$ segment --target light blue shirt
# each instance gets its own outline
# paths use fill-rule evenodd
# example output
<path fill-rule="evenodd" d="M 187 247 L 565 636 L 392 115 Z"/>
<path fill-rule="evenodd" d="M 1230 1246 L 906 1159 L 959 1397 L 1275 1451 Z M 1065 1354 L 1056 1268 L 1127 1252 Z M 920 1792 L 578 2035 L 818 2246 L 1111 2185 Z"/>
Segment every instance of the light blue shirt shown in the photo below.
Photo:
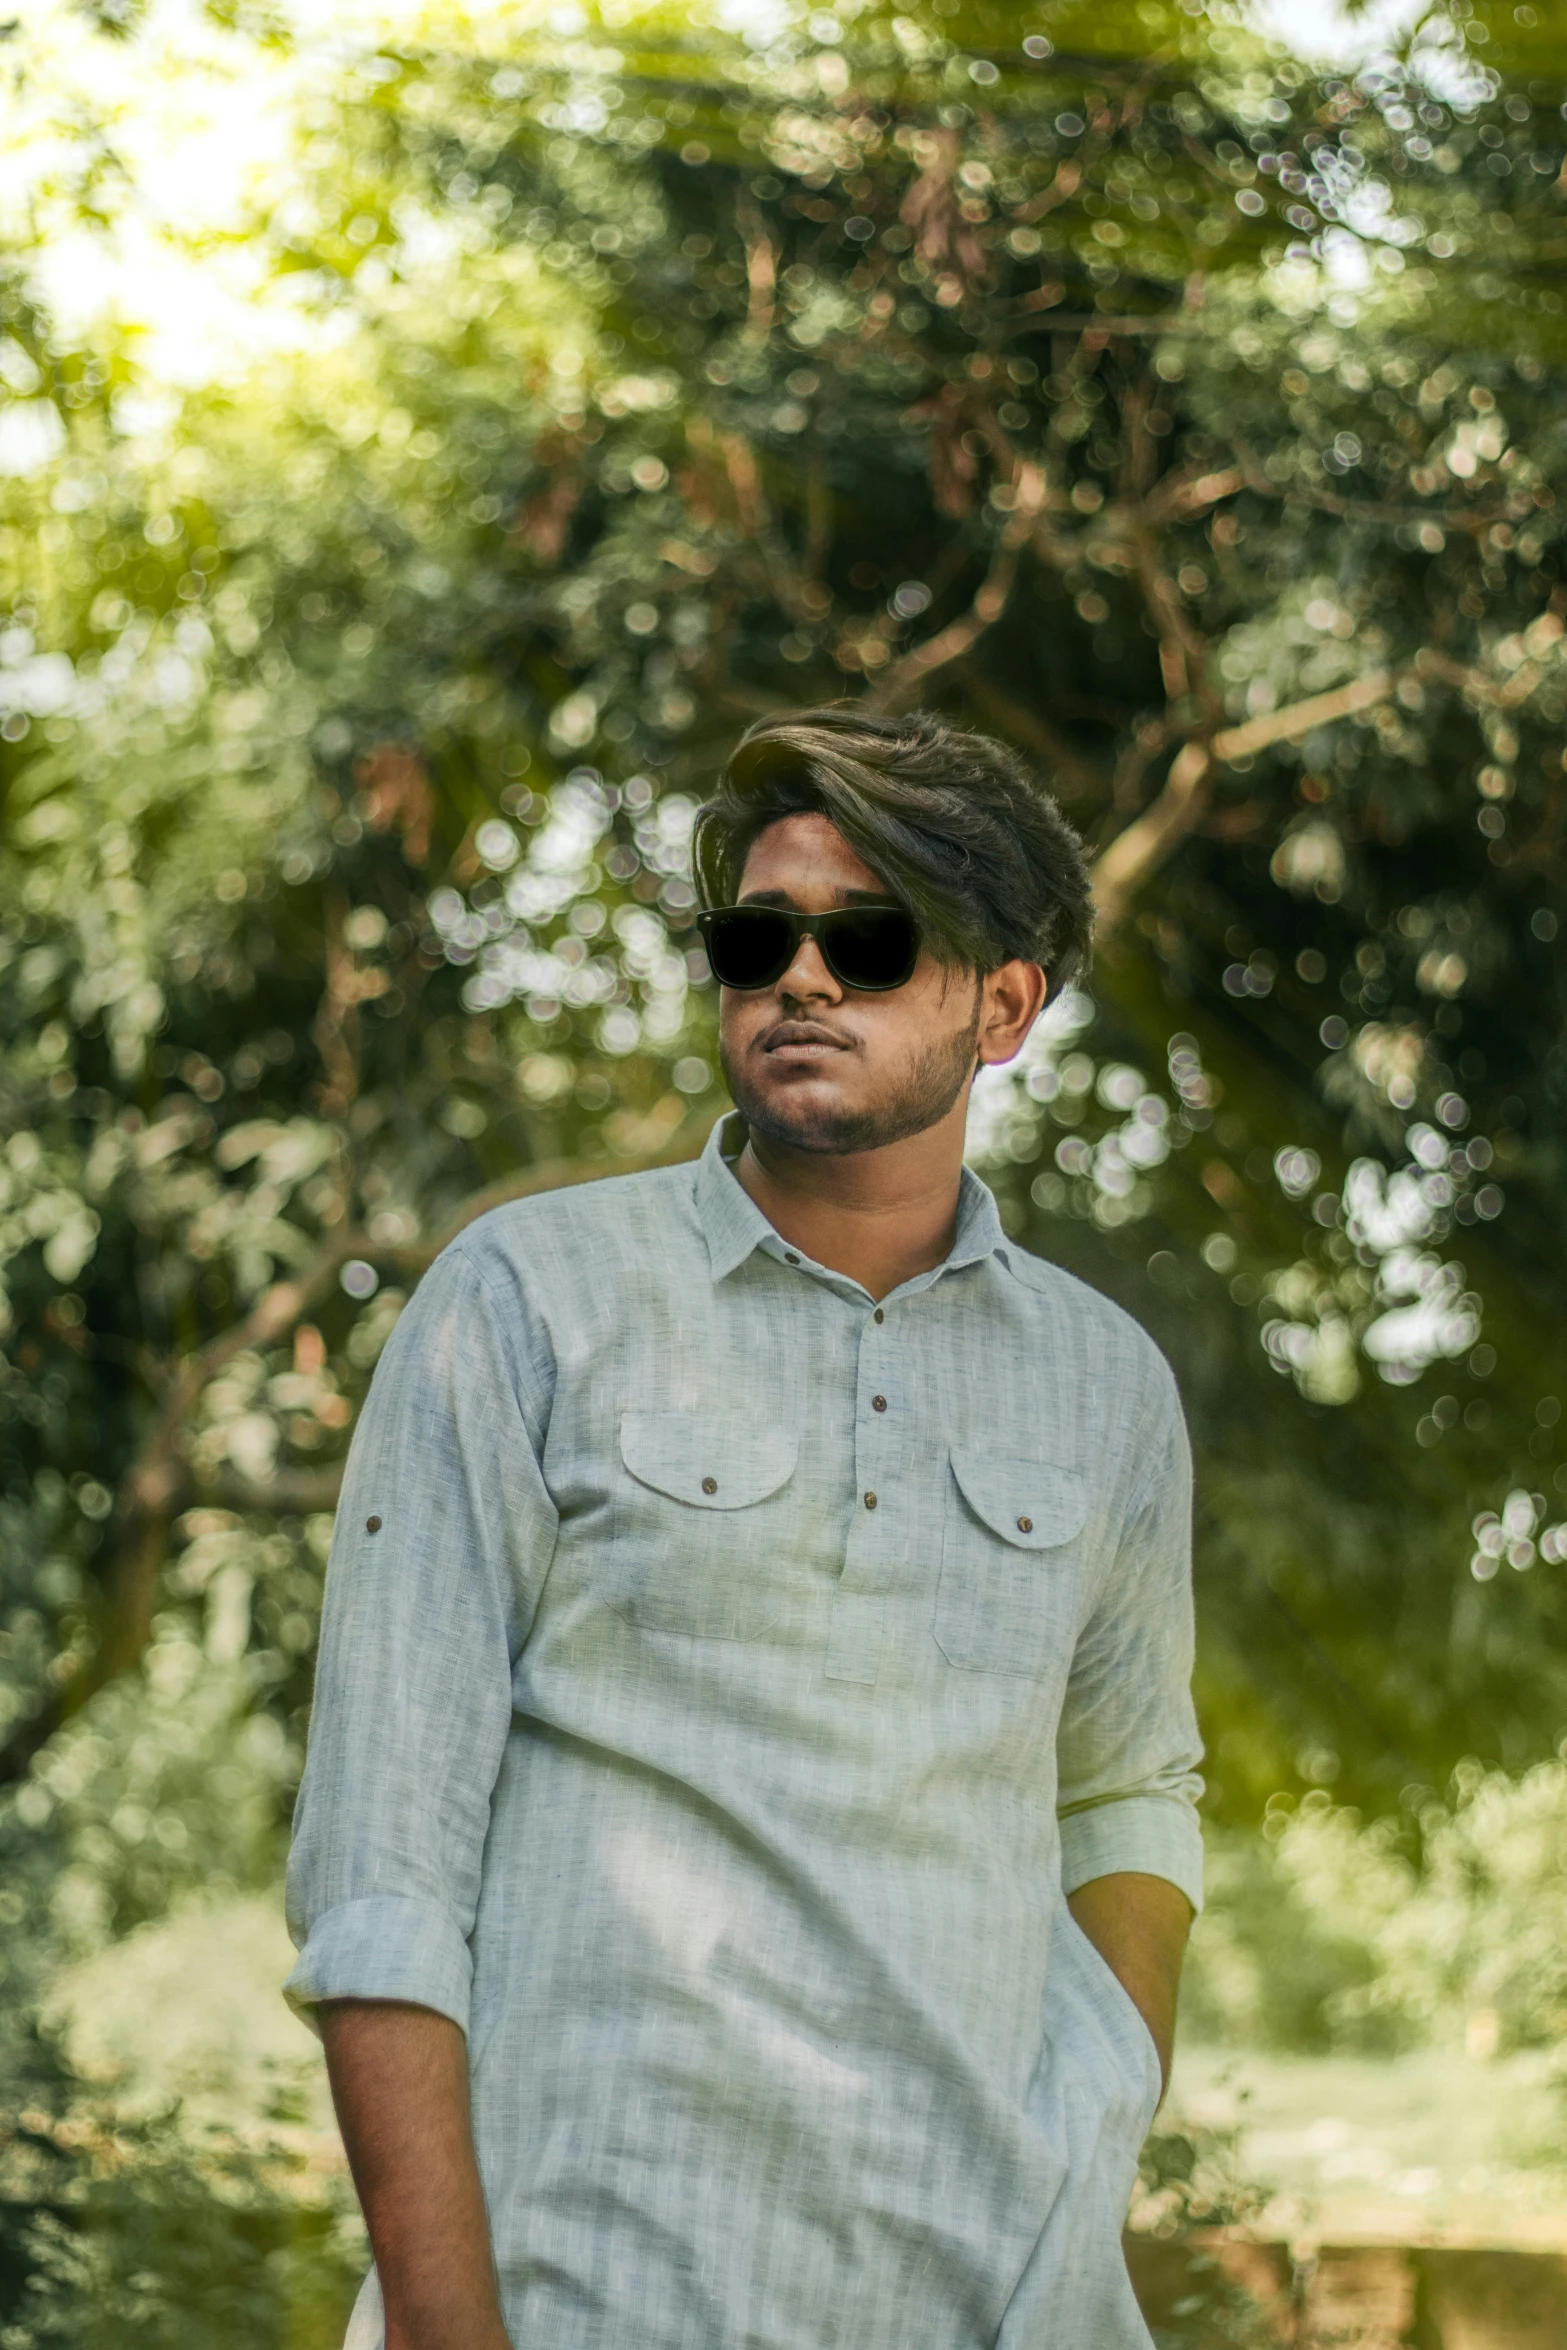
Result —
<path fill-rule="evenodd" d="M 785 1245 L 726 1165 L 718 1129 L 698 1165 L 607 1181 L 500 1208 L 473 1225 L 433 1266 L 394 1330 L 353 1443 L 328 1578 L 315 1709 L 288 1883 L 296 2006 L 338 1996 L 417 2001 L 468 2032 L 475 2130 L 507 2323 L 519 2350 L 1128 2350 L 1147 2344 L 1118 2248 L 1138 2150 L 1158 2096 L 1157 2057 L 1137 2010 L 1065 1911 L 1064 1892 L 1112 1870 L 1153 1872 L 1200 1900 L 1186 1444 L 1171 1373 L 1143 1331 L 1103 1298 L 1005 1237 L 990 1191 L 966 1171 L 951 1256 L 882 1300 Z M 382 2341 L 372 2276 L 349 2342 Z"/>

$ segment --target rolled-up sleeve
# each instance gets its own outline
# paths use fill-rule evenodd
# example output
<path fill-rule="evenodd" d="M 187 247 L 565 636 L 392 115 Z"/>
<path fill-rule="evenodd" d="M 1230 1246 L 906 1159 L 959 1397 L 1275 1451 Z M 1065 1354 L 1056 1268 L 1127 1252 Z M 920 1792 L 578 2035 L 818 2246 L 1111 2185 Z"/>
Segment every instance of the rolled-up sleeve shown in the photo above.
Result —
<path fill-rule="evenodd" d="M 329 1563 L 307 1764 L 295 1820 L 287 1887 L 288 1925 L 300 1954 L 284 1994 L 308 2023 L 318 2002 L 342 1996 L 424 2004 L 467 2028 L 473 1931 L 491 1799 L 512 1719 L 512 1665 L 526 1636 L 558 1532 L 519 1391 L 528 1378 L 525 1336 L 509 1325 L 460 1243 L 433 1266 L 397 1325 L 379 1366 L 351 1449 Z"/>
<path fill-rule="evenodd" d="M 1191 1693 L 1194 1641 L 1191 1584 L 1191 1472 L 1189 1448 L 1173 1381 L 1161 1360 L 1134 1456 L 1149 1464 L 1133 1494 L 1105 1586 L 1077 1644 L 1056 1742 L 1063 1887 L 1069 1893 L 1096 1877 L 1125 1870 L 1161 1876 L 1176 1885 L 1198 1910 L 1202 1902 L 1202 1842 L 1196 1806 L 1204 1785 L 1196 1770 L 1202 1754 Z"/>

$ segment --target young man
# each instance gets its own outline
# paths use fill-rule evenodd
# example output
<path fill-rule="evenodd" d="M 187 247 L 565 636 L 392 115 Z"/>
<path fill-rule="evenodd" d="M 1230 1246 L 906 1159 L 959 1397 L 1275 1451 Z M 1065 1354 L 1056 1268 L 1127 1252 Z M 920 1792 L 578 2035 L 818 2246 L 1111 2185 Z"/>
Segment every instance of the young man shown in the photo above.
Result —
<path fill-rule="evenodd" d="M 1091 911 L 1079 843 L 1008 752 L 925 717 L 886 722 L 838 707 L 764 722 L 745 736 L 697 830 L 697 870 L 734 1104 L 699 1163 L 520 1202 L 482 1218 L 434 1266 L 396 1328 L 355 1438 L 331 1563 L 311 1746 L 290 1874 L 294 2001 L 317 2016 L 376 2261 L 349 2337 L 359 2350 L 1131 2350 L 1147 2344 L 1118 2245 L 1139 2149 L 1168 2064 L 1180 1954 L 1199 1890 L 1185 1440 L 1170 1373 L 1142 1331 L 1098 1296 L 1010 1241 L 961 1152 L 972 1075 L 1018 1052 L 1046 996 L 1084 958 Z"/>

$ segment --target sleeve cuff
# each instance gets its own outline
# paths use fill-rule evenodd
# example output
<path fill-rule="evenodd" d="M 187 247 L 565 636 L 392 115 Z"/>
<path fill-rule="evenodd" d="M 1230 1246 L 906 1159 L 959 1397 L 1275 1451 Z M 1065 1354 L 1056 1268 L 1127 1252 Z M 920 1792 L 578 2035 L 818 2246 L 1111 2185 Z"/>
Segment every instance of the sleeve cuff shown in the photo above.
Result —
<path fill-rule="evenodd" d="M 398 2001 L 428 2007 L 450 2018 L 467 2033 L 473 1960 L 466 1941 L 450 1914 L 432 1902 L 401 1896 L 376 1896 L 350 1901 L 326 1911 L 315 1921 L 283 1989 L 288 2004 L 313 2031 L 319 2029 L 314 2011 L 321 2000 L 340 1998 Z"/>
<path fill-rule="evenodd" d="M 1096 1877 L 1124 1871 L 1155 1875 L 1175 1884 L 1200 1914 L 1203 1903 L 1203 1852 L 1199 1819 L 1189 1803 L 1177 1797 L 1143 1794 L 1102 1802 L 1060 1818 L 1062 1889 L 1069 1894 Z"/>

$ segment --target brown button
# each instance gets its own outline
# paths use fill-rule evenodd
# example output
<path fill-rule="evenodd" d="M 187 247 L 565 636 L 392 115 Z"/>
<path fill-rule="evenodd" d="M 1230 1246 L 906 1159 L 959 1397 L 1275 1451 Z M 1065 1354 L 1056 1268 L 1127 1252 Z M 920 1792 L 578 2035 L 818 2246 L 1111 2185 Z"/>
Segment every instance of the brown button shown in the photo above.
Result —
<path fill-rule="evenodd" d="M 1027 1516 L 1020 1516 L 1017 1520 L 1018 1530 L 1026 1534 L 1033 1531 L 1033 1520 Z"/>
<path fill-rule="evenodd" d="M 785 1250 L 785 1261 L 791 1265 L 798 1265 L 801 1261 L 799 1256 L 796 1252 Z"/>
<path fill-rule="evenodd" d="M 885 1319 L 884 1311 L 879 1306 L 874 1310 L 873 1317 L 874 1322 L 881 1325 Z"/>
<path fill-rule="evenodd" d="M 701 1488 L 704 1493 L 710 1495 L 715 1494 L 718 1488 L 716 1479 L 711 1476 L 705 1476 L 701 1482 Z"/>
<path fill-rule="evenodd" d="M 381 1530 L 383 1521 L 379 1515 L 370 1515 L 366 1521 L 366 1531 L 373 1534 Z"/>
<path fill-rule="evenodd" d="M 877 1495 L 873 1492 L 866 1492 L 863 1498 L 865 1507 L 869 1510 L 874 1510 L 877 1505 Z"/>
<path fill-rule="evenodd" d="M 880 1394 L 872 1398 L 872 1408 L 879 1413 L 887 1411 L 887 1399 Z"/>

